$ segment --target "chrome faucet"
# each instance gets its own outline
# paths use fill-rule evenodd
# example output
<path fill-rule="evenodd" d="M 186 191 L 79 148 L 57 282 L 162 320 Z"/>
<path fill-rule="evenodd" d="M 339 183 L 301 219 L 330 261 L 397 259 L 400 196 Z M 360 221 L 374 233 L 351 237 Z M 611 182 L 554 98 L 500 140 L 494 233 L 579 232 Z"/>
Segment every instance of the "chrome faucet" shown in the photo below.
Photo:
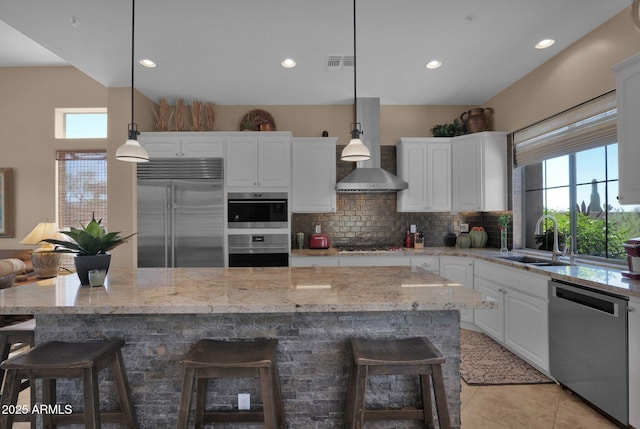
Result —
<path fill-rule="evenodd" d="M 553 247 L 552 260 L 557 261 L 558 256 L 562 255 L 562 253 L 559 249 L 558 244 L 558 233 L 557 222 L 555 218 L 549 215 L 542 215 L 537 221 L 535 231 L 535 235 L 540 235 L 541 231 L 540 230 L 541 224 L 544 219 L 550 219 L 553 223 L 554 244 Z"/>

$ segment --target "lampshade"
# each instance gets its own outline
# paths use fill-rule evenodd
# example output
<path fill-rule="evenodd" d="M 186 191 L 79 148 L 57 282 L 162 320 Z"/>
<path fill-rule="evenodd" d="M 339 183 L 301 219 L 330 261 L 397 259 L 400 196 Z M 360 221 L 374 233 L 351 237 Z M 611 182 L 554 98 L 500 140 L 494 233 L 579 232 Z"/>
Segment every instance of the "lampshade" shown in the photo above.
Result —
<path fill-rule="evenodd" d="M 32 253 L 32 264 L 37 278 L 47 278 L 56 277 L 59 270 L 61 255 L 57 253 L 53 253 L 54 245 L 49 243 L 40 243 L 45 239 L 64 239 L 64 236 L 58 232 L 58 229 L 55 223 L 45 222 L 41 222 L 19 243 L 33 245 L 41 244 L 41 246 Z"/>
<path fill-rule="evenodd" d="M 365 146 L 359 138 L 352 138 L 347 146 L 343 150 L 341 154 L 341 161 L 364 161 L 370 159 L 370 153 L 369 149 Z"/>
<path fill-rule="evenodd" d="M 134 119 L 134 73 L 135 59 L 134 55 L 135 37 L 135 0 L 132 0 L 132 26 L 131 49 L 131 86 L 130 90 L 131 106 L 131 123 L 129 124 L 128 135 L 128 140 L 116 150 L 115 159 L 122 161 L 135 163 L 148 162 L 149 160 L 149 156 L 146 150 L 141 146 L 137 140 L 138 132 Z"/>
<path fill-rule="evenodd" d="M 60 234 L 58 233 L 58 229 L 55 223 L 45 222 L 40 222 L 31 232 L 20 241 L 20 244 L 26 244 L 31 245 L 42 244 L 42 248 L 43 247 L 53 248 L 53 245 L 48 243 L 41 243 L 42 240 L 47 239 L 60 239 Z"/>
<path fill-rule="evenodd" d="M 149 161 L 149 157 L 147 151 L 141 146 L 137 140 L 133 139 L 128 139 L 125 143 L 116 150 L 116 154 L 115 156 L 117 160 L 136 163 L 147 162 Z"/>

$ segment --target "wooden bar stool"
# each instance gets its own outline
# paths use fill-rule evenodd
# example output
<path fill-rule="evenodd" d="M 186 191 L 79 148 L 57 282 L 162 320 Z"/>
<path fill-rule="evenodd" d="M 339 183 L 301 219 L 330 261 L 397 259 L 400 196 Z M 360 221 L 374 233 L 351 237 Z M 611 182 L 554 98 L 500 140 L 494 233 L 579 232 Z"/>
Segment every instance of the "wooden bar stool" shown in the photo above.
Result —
<path fill-rule="evenodd" d="M 263 421 L 266 429 L 282 429 L 286 427 L 283 402 L 281 392 L 276 358 L 277 340 L 273 339 L 246 341 L 223 341 L 203 339 L 188 351 L 182 362 L 185 369 L 181 400 L 178 417 L 178 429 L 187 429 L 192 398 L 193 384 L 197 380 L 195 427 L 200 428 L 207 422 L 248 422 Z M 215 411 L 205 410 L 207 380 L 213 378 L 238 378 L 247 377 L 259 378 L 263 407 L 262 411 L 244 410 Z"/>
<path fill-rule="evenodd" d="M 0 362 L 7 360 L 13 346 L 17 344 L 27 344 L 31 347 L 35 347 L 35 319 L 31 319 L 25 321 L 6 326 L 0 327 Z M 30 416 L 27 414 L 16 414 L 13 420 L 22 422 L 26 421 L 30 421 Z M 29 379 L 21 380 L 19 388 L 19 392 L 29 388 Z M 0 386 L 5 386 L 5 370 L 0 367 Z M 35 389 L 30 390 L 30 405 L 35 404 Z"/>
<path fill-rule="evenodd" d="M 43 425 L 48 428 L 55 428 L 57 424 L 84 424 L 85 428 L 95 429 L 101 427 L 101 422 L 124 424 L 137 429 L 128 382 L 122 360 L 121 349 L 124 344 L 124 340 L 111 340 L 113 341 L 78 343 L 53 341 L 37 346 L 22 354 L 7 360 L 0 365 L 6 372 L 6 384 L 1 402 L 2 409 L 6 409 L 9 405 L 16 405 L 20 380 L 27 377 L 33 385 L 34 379 L 42 379 L 43 389 L 43 404 L 53 407 L 56 403 L 56 379 L 81 378 L 83 385 L 84 413 L 54 414 L 43 413 Z M 110 366 L 119 399 L 121 411 L 109 412 L 101 412 L 99 406 L 98 371 Z M 0 417 L 0 429 L 7 429 L 12 427 L 15 415 L 2 413 Z M 32 428 L 35 423 L 36 414 L 32 414 Z"/>
<path fill-rule="evenodd" d="M 347 394 L 345 414 L 345 429 L 363 428 L 363 420 L 423 420 L 425 429 L 434 427 L 431 399 L 430 377 L 433 381 L 433 387 L 440 429 L 450 429 L 450 420 L 444 383 L 441 366 L 445 361 L 444 355 L 426 338 L 417 337 L 413 338 L 381 340 L 353 338 L 351 342 L 353 357 Z M 419 375 L 423 408 L 381 409 L 365 409 L 365 398 L 367 377 L 371 375 Z"/>

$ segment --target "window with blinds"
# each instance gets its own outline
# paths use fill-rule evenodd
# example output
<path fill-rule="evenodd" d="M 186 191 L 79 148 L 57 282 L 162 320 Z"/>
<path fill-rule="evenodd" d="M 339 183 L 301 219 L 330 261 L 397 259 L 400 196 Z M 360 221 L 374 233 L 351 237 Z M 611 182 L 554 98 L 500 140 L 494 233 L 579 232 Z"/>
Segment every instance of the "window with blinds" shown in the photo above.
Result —
<path fill-rule="evenodd" d="M 640 235 L 640 207 L 620 206 L 617 201 L 618 189 L 618 158 L 616 105 L 615 93 L 611 92 L 513 134 L 515 161 L 522 179 L 524 243 L 526 247 L 548 250 L 553 250 L 553 228 L 550 222 L 545 222 L 541 234 L 535 235 L 534 230 L 542 215 L 551 215 L 557 222 L 558 228 L 559 248 L 565 247 L 581 256 L 625 260 L 625 254 L 623 246 L 624 240 Z"/>
<path fill-rule="evenodd" d="M 90 221 L 93 213 L 97 220 L 102 219 L 102 225 L 107 227 L 107 154 L 105 150 L 61 150 L 56 152 L 57 170 L 57 199 L 58 225 L 60 229 L 66 229 L 72 226 L 77 227 L 79 221 L 84 225 Z"/>

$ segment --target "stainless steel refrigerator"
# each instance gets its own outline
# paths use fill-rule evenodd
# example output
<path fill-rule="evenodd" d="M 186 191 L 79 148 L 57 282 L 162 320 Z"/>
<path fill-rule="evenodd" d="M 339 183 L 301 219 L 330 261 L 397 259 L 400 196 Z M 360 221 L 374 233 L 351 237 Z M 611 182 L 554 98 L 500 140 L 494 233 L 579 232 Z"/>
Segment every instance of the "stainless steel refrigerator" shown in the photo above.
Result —
<path fill-rule="evenodd" d="M 147 163 L 137 164 L 138 240 L 138 267 L 224 267 L 223 235 L 223 159 L 219 158 L 195 159 L 184 158 L 182 159 L 156 159 Z"/>

